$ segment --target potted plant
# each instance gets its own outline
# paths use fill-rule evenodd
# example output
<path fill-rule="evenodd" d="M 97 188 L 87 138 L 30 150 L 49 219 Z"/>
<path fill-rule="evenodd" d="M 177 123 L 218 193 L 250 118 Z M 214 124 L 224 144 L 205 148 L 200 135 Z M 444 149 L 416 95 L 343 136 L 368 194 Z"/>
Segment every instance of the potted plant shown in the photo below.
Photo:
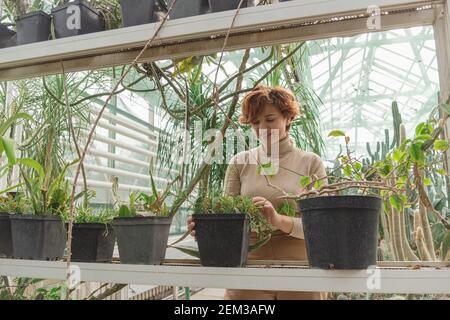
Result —
<path fill-rule="evenodd" d="M 43 260 L 58 260 L 63 257 L 66 241 L 66 232 L 64 224 L 61 217 L 67 209 L 69 204 L 69 185 L 65 177 L 67 169 L 72 163 L 65 165 L 58 176 L 52 180 L 49 173 L 49 169 L 46 174 L 43 168 L 37 161 L 30 159 L 17 159 L 20 166 L 21 174 L 25 184 L 27 193 L 27 199 L 31 206 L 31 212 L 27 215 L 24 211 L 20 214 L 14 214 L 10 216 L 12 238 L 13 258 L 18 259 Z M 33 168 L 32 171 L 26 169 L 25 167 Z M 80 193 L 77 198 L 81 197 Z"/>
<path fill-rule="evenodd" d="M 209 12 L 210 8 L 208 0 L 186 0 L 182 1 L 177 1 L 173 6 L 169 16 L 171 19 L 175 19 L 204 14 Z M 169 0 L 169 7 L 173 2 L 175 0 Z"/>
<path fill-rule="evenodd" d="M 377 255 L 379 221 L 382 211 L 388 215 L 403 215 L 404 209 L 411 206 L 417 199 L 436 215 L 445 227 L 450 228 L 449 224 L 433 207 L 425 190 L 426 180 L 420 172 L 426 170 L 437 170 L 433 168 L 426 168 L 426 151 L 433 147 L 436 152 L 448 150 L 448 141 L 437 139 L 444 123 L 442 119 L 436 123 L 428 122 L 420 123 L 416 128 L 414 137 L 407 140 L 405 125 L 399 124 L 398 144 L 391 152 L 387 152 L 384 158 L 365 165 L 350 152 L 349 143 L 350 139 L 344 132 L 337 130 L 330 132 L 330 136 L 345 138 L 346 154 L 338 156 L 336 161 L 343 175 L 338 177 L 327 177 L 332 183 L 324 185 L 324 177 L 302 177 L 301 183 L 305 190 L 295 197 L 302 216 L 306 245 L 309 261 L 312 267 L 342 269 L 364 269 L 372 265 L 376 265 Z M 408 190 L 416 190 L 415 200 L 408 199 L 406 195 Z"/>
<path fill-rule="evenodd" d="M 0 258 L 8 258 L 12 256 L 12 242 L 11 233 L 10 214 L 15 203 L 11 196 L 5 196 L 0 198 Z"/>
<path fill-rule="evenodd" d="M 260 209 L 252 203 L 251 198 L 240 196 L 235 197 L 227 196 L 221 196 L 203 199 L 199 198 L 194 209 L 193 220 L 196 226 L 196 237 L 198 245 L 199 257 L 203 266 L 226 267 L 241 267 L 246 264 L 247 256 L 249 249 L 251 249 L 249 241 L 250 231 L 256 232 L 258 239 L 257 243 L 252 246 L 257 248 L 268 241 L 272 230 L 271 226 L 260 213 Z"/>
<path fill-rule="evenodd" d="M 0 25 L 0 48 L 4 48 L 9 47 L 16 45 L 16 40 L 17 42 L 16 36 L 16 32 L 15 32 L 9 28 L 8 29 L 8 24 L 4 24 L 2 22 Z"/>
<path fill-rule="evenodd" d="M 5 196 L 0 196 L 0 258 L 11 258 L 13 255 L 13 250 L 11 226 L 10 216 L 16 214 L 24 212 L 27 205 L 26 200 L 22 192 L 7 192 Z M 0 191 L 0 194 L 4 193 Z"/>
<path fill-rule="evenodd" d="M 21 193 L 15 192 L 11 192 L 20 186 L 20 183 L 0 191 L 0 257 L 12 257 L 12 238 L 11 231 L 10 214 L 14 213 L 23 212 L 25 207 L 24 202 L 25 204 L 24 198 Z M 18 113 L 4 120 L 0 125 L 0 159 L 5 153 L 7 161 L 7 165 L 0 168 L 0 178 L 3 178 L 8 172 L 11 167 L 17 163 L 15 143 L 7 134 L 11 127 L 19 120 L 33 120 L 31 116 L 25 113 Z"/>
<path fill-rule="evenodd" d="M 112 260 L 116 237 L 115 232 L 112 226 L 112 221 L 115 214 L 114 210 L 105 208 L 96 213 L 91 207 L 80 206 L 76 208 L 76 212 L 72 233 L 71 260 L 75 262 L 95 262 L 100 263 L 111 262 Z"/>
<path fill-rule="evenodd" d="M 332 180 L 332 177 L 301 177 L 300 183 L 304 190 L 297 198 L 298 208 L 301 214 L 308 258 L 310 266 L 314 268 L 333 269 L 365 269 L 370 266 L 375 265 L 377 260 L 378 232 L 379 219 L 382 207 L 382 199 L 377 192 L 380 188 L 384 188 L 384 183 L 376 181 L 375 173 L 369 174 L 372 169 L 366 168 L 357 160 L 352 157 L 348 146 L 350 138 L 341 131 L 336 130 L 330 132 L 329 136 L 339 137 L 344 135 L 347 148 L 347 155 L 338 157 L 337 161 L 344 168 L 345 176 L 342 180 L 340 176 L 330 184 L 325 184 L 323 180 Z M 372 181 L 365 181 L 369 176 Z"/>
<path fill-rule="evenodd" d="M 64 4 L 53 9 L 52 10 L 55 32 L 55 38 L 62 38 L 97 32 L 105 30 L 105 25 L 104 18 L 98 10 L 83 0 L 76 0 Z"/>
<path fill-rule="evenodd" d="M 122 15 L 123 26 L 126 27 L 144 24 L 155 22 L 159 20 L 157 17 L 156 12 L 158 9 L 162 10 L 162 6 L 158 0 L 120 0 Z"/>
<path fill-rule="evenodd" d="M 41 11 L 32 12 L 18 17 L 16 19 L 17 43 L 19 45 L 49 40 L 51 32 L 51 16 L 41 10 Z"/>
<path fill-rule="evenodd" d="M 221 0 L 209 0 L 210 7 L 212 12 L 218 12 L 237 9 L 241 0 L 229 0 L 225 1 Z M 250 0 L 244 0 L 241 6 L 241 8 L 253 6 L 254 5 L 254 1 Z"/>
<path fill-rule="evenodd" d="M 151 172 L 150 174 L 152 194 L 147 194 L 142 192 L 138 194 L 131 193 L 129 201 L 129 205 L 122 204 L 119 209 L 118 216 L 114 218 L 113 224 L 117 237 L 120 259 L 122 263 L 129 264 L 147 264 L 158 265 L 162 263 L 165 257 L 167 245 L 172 218 L 169 214 L 169 210 L 165 202 L 166 198 L 169 193 L 169 187 L 162 193 L 158 192 Z"/>

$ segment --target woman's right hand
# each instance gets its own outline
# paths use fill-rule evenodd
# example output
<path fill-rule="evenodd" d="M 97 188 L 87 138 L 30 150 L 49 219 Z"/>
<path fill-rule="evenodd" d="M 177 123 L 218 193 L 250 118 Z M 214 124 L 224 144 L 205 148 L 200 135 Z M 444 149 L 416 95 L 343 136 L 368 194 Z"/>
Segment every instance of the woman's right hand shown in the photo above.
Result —
<path fill-rule="evenodd" d="M 187 227 L 189 231 L 191 231 L 190 235 L 195 238 L 195 222 L 194 224 L 192 216 L 189 216 L 187 219 Z"/>

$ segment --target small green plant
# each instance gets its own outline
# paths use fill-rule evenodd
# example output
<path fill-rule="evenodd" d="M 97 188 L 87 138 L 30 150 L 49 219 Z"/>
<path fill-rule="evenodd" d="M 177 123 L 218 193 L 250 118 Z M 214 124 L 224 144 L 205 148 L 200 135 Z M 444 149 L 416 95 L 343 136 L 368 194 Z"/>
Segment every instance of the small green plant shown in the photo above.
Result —
<path fill-rule="evenodd" d="M 166 203 L 167 196 L 171 194 L 170 191 L 171 184 L 169 184 L 164 192 L 158 192 L 153 176 L 151 169 L 150 171 L 150 176 L 151 188 L 152 192 L 149 194 L 143 192 L 137 193 L 131 192 L 129 199 L 129 204 L 124 204 L 120 205 L 118 212 L 118 217 L 130 217 L 141 216 L 149 213 L 155 216 L 169 216 L 169 209 Z"/>
<path fill-rule="evenodd" d="M 32 213 L 36 215 L 53 215 L 64 216 L 69 207 L 70 201 L 70 192 L 69 183 L 65 176 L 68 169 L 72 165 L 79 161 L 77 160 L 65 165 L 58 176 L 52 181 L 49 172 L 52 170 L 47 170 L 47 175 L 44 171 L 43 167 L 36 161 L 32 159 L 18 159 L 20 166 L 22 177 L 25 183 L 27 196 L 32 208 Z M 75 200 L 77 200 L 83 196 L 87 191 L 82 191 L 75 196 Z"/>
<path fill-rule="evenodd" d="M 295 217 L 297 212 L 296 208 L 287 200 L 286 199 L 278 206 L 277 211 L 277 213 L 290 217 Z"/>
<path fill-rule="evenodd" d="M 111 223 L 116 214 L 116 211 L 110 208 L 103 208 L 96 210 L 91 207 L 79 206 L 75 208 L 75 212 L 74 223 L 96 223 L 107 224 Z M 68 215 L 68 211 L 64 212 L 63 220 L 67 222 L 69 219 Z"/>
<path fill-rule="evenodd" d="M 27 209 L 29 205 L 26 198 L 22 192 L 17 192 L 13 193 L 9 193 L 5 196 L 0 197 L 0 212 L 7 213 L 21 213 L 26 212 Z"/>
<path fill-rule="evenodd" d="M 260 208 L 255 205 L 250 197 L 242 196 L 211 196 L 213 197 L 199 198 L 194 208 L 194 213 L 213 214 L 246 214 L 250 221 L 250 225 L 251 231 L 256 233 L 259 241 L 267 242 L 273 230 L 273 228 L 267 220 L 260 212 Z"/>

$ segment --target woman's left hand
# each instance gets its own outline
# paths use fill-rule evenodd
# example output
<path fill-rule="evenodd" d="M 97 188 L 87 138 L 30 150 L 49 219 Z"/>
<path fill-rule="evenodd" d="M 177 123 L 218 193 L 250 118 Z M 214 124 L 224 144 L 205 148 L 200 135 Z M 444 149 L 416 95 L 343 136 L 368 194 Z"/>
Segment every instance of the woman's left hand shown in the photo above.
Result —
<path fill-rule="evenodd" d="M 280 216 L 277 212 L 272 203 L 263 197 L 261 197 L 257 196 L 252 198 L 253 203 L 260 208 L 261 212 L 266 218 L 271 225 L 278 228 L 280 224 Z"/>

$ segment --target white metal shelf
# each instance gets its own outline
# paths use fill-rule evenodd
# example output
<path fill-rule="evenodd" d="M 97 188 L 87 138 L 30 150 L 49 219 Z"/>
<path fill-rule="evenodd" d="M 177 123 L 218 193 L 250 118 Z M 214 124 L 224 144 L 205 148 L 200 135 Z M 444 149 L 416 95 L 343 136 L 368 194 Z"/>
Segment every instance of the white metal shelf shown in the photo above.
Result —
<path fill-rule="evenodd" d="M 397 9 L 414 8 L 429 5 L 421 10 L 403 11 L 381 16 L 381 30 L 432 24 L 436 18 L 432 5 L 439 5 L 443 1 L 431 0 L 314 0 L 297 0 L 283 3 L 241 9 L 237 18 L 226 50 L 232 50 L 336 36 L 345 36 L 372 31 L 367 28 L 367 8 L 371 5 L 378 5 L 383 11 Z M 43 42 L 2 49 L 0 53 L 0 80 L 10 80 L 49 74 L 61 73 L 61 61 L 64 61 L 65 71 L 77 71 L 126 64 L 132 62 L 142 47 L 153 36 L 158 24 L 153 23 Z M 235 13 L 233 10 L 167 21 L 159 33 L 156 43 L 144 54 L 140 62 L 144 62 L 195 55 L 208 54 L 220 51 L 223 45 L 223 37 L 228 30 Z"/>
<path fill-rule="evenodd" d="M 163 285 L 193 287 L 293 291 L 351 292 L 439 294 L 450 294 L 450 267 L 422 267 L 418 268 L 390 267 L 381 266 L 373 270 L 322 270 L 299 266 L 250 266 L 243 268 L 217 268 L 196 266 L 164 265 L 160 266 L 84 263 L 75 263 L 80 269 L 80 281 L 92 282 L 155 285 Z M 66 280 L 66 262 L 31 261 L 23 260 L 0 259 L 0 275 L 16 277 L 25 277 L 60 280 Z M 378 273 L 380 281 L 378 287 L 367 287 L 373 282 L 368 278 L 376 276 L 374 270 Z"/>

